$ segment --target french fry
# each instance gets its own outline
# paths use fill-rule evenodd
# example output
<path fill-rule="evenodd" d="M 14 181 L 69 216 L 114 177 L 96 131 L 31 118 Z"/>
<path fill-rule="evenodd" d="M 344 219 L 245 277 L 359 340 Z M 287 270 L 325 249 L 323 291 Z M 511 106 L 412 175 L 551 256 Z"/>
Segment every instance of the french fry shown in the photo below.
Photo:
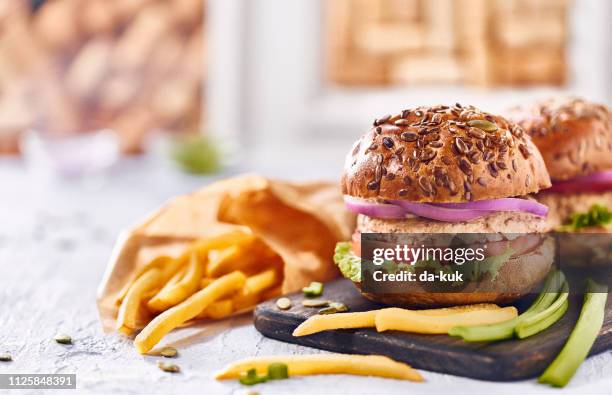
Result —
<path fill-rule="evenodd" d="M 249 292 L 253 293 L 258 294 L 276 284 L 279 279 L 278 273 L 275 268 L 271 268 L 263 271 L 255 275 L 248 277 L 246 281 L 245 287 Z"/>
<path fill-rule="evenodd" d="M 207 277 L 217 277 L 221 271 L 223 266 L 229 266 L 229 262 L 235 262 L 239 260 L 242 253 L 242 247 L 238 245 L 234 245 L 229 247 L 222 250 L 216 250 L 210 251 L 209 256 L 209 262 L 207 266 L 206 273 Z"/>
<path fill-rule="evenodd" d="M 177 284 L 185 275 L 187 269 L 186 267 L 182 267 L 176 272 L 175 272 L 173 276 L 169 278 L 169 279 L 160 292 L 163 292 Z"/>
<path fill-rule="evenodd" d="M 183 277 L 174 284 L 168 287 L 164 287 L 160 292 L 151 299 L 149 301 L 147 305 L 150 310 L 155 311 L 162 311 L 181 302 L 191 295 L 199 288 L 203 270 L 202 265 L 195 252 L 191 254 L 191 257 L 187 268 Z"/>
<path fill-rule="evenodd" d="M 379 310 L 348 313 L 342 313 L 322 315 L 318 314 L 310 317 L 299 325 L 293 332 L 292 335 L 298 337 L 312 334 L 328 330 L 341 329 L 358 328 L 375 327 L 375 317 Z"/>
<path fill-rule="evenodd" d="M 160 287 L 163 279 L 162 271 L 157 268 L 151 268 L 136 279 L 129 289 L 119 309 L 117 320 L 117 328 L 127 327 L 133 329 L 138 328 L 137 319 L 139 309 L 146 293 Z"/>
<path fill-rule="evenodd" d="M 239 311 L 255 306 L 259 301 L 259 294 L 249 292 L 243 289 L 243 290 L 232 297 L 232 300 L 234 311 Z"/>
<path fill-rule="evenodd" d="M 266 263 L 271 262 L 275 254 L 272 250 L 260 241 L 256 240 L 250 242 L 232 246 L 218 253 L 211 254 L 209 263 L 206 274 L 209 277 L 217 277 L 236 270 L 240 270 L 244 272 L 251 272 L 260 270 L 267 266 Z"/>
<path fill-rule="evenodd" d="M 321 354 L 311 355 L 264 356 L 244 359 L 233 363 L 227 366 L 215 375 L 216 380 L 221 380 L 237 378 L 243 373 L 251 369 L 256 369 L 258 374 L 266 374 L 269 365 L 273 363 L 285 363 L 288 367 L 289 376 L 296 376 L 324 374 L 345 374 L 381 377 L 415 381 L 424 381 L 420 373 L 405 363 L 401 363 L 384 356 L 367 355 Z"/>
<path fill-rule="evenodd" d="M 479 310 L 494 310 L 501 309 L 501 307 L 495 304 L 487 303 L 483 303 L 479 304 L 465 305 L 460 305 L 449 307 L 418 310 L 413 310 L 414 312 L 425 315 L 436 316 L 440 316 L 457 313 L 464 312 Z"/>
<path fill-rule="evenodd" d="M 220 300 L 213 303 L 205 309 L 198 316 L 198 318 L 204 318 L 219 319 L 227 317 L 233 313 L 233 303 L 231 299 L 223 299 L 225 300 Z"/>
<path fill-rule="evenodd" d="M 200 284 L 200 288 L 204 288 L 212 283 L 215 279 L 213 278 L 207 277 L 205 277 L 201 279 Z"/>
<path fill-rule="evenodd" d="M 118 327 L 117 331 L 125 335 L 126 336 L 131 336 L 134 332 L 135 330 L 131 328 L 124 326 L 120 326 L 122 327 Z"/>
<path fill-rule="evenodd" d="M 214 302 L 240 289 L 245 285 L 246 277 L 242 272 L 233 272 L 218 279 L 205 288 L 197 292 L 181 303 L 165 311 L 152 320 L 136 337 L 134 343 L 136 348 L 139 353 L 143 354 L 149 351 L 168 333 L 185 322 L 195 317 Z"/>
<path fill-rule="evenodd" d="M 409 310 L 397 308 L 382 309 L 376 314 L 375 321 L 377 331 L 395 330 L 426 334 L 445 334 L 452 328 L 456 326 L 472 326 L 489 324 L 493 324 L 514 318 L 518 315 L 516 307 L 504 307 L 506 308 L 474 310 L 443 315 L 429 315 Z"/>
<path fill-rule="evenodd" d="M 329 314 L 325 315 L 315 315 L 310 317 L 296 328 L 293 333 L 296 337 L 308 335 L 328 330 L 375 327 L 375 318 L 378 313 L 387 309 L 374 310 L 361 312 Z M 452 307 L 420 310 L 402 310 L 426 316 L 446 316 L 451 314 L 462 313 L 473 311 L 492 310 L 500 309 L 500 307 L 494 304 L 476 304 L 472 305 L 456 306 Z"/>
<path fill-rule="evenodd" d="M 276 269 L 272 268 L 263 271 L 247 278 L 244 289 L 242 290 L 232 297 L 233 307 L 234 311 L 241 311 L 255 306 L 261 299 L 262 292 L 274 285 L 277 281 L 278 277 Z"/>
<path fill-rule="evenodd" d="M 251 242 L 256 238 L 253 234 L 242 231 L 233 231 L 226 233 L 204 239 L 198 240 L 193 247 L 198 253 L 201 259 L 206 258 L 210 250 L 220 250 L 236 245 L 243 245 Z"/>
<path fill-rule="evenodd" d="M 147 263 L 137 270 L 133 276 L 133 279 L 125 284 L 119 293 L 118 292 L 116 303 L 121 304 L 125 296 L 135 280 L 145 272 L 152 268 L 164 268 L 164 271 L 167 271 L 166 267 L 170 265 L 175 260 L 171 257 L 167 256 L 159 256 L 152 260 Z"/>

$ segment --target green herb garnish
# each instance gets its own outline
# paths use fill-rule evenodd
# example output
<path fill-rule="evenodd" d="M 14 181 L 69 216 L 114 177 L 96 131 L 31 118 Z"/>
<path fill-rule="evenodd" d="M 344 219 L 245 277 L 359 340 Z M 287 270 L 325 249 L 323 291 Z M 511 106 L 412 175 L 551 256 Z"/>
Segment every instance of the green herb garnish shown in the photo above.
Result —
<path fill-rule="evenodd" d="M 288 367 L 286 364 L 282 363 L 273 363 L 268 366 L 268 379 L 271 380 L 275 380 L 288 379 L 289 377 L 288 371 Z"/>
<path fill-rule="evenodd" d="M 253 385 L 265 382 L 271 380 L 280 380 L 289 378 L 288 365 L 284 363 L 271 363 L 268 367 L 267 371 L 267 375 L 258 375 L 255 368 L 250 369 L 246 372 L 242 374 L 239 379 L 239 382 L 244 385 Z"/>
<path fill-rule="evenodd" d="M 575 231 L 584 228 L 598 226 L 606 226 L 612 223 L 612 212 L 606 207 L 595 203 L 586 213 L 575 213 L 570 216 L 569 223 L 561 227 L 561 231 Z"/>
<path fill-rule="evenodd" d="M 239 377 L 239 382 L 244 385 L 253 385 L 261 383 L 267 381 L 267 376 L 259 376 L 255 368 L 251 368 L 253 369 L 249 369 L 246 373 L 241 374 L 240 379 Z"/>
<path fill-rule="evenodd" d="M 310 297 L 317 297 L 322 295 L 323 291 L 323 284 L 319 282 L 311 282 L 309 286 L 308 287 L 304 287 L 302 290 L 305 296 Z"/>

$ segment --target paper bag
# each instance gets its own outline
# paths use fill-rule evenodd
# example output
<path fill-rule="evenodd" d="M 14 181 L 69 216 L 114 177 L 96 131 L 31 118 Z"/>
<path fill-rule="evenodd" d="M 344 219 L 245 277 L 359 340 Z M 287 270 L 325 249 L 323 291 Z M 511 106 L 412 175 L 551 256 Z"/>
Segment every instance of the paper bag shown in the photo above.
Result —
<path fill-rule="evenodd" d="M 337 276 L 338 272 L 332 261 L 335 242 L 349 239 L 354 229 L 354 216 L 345 210 L 338 184 L 325 182 L 294 183 L 268 179 L 257 175 L 245 175 L 214 183 L 191 194 L 175 198 L 156 211 L 140 224 L 122 233 L 117 241 L 98 292 L 97 302 L 101 321 L 105 330 L 114 329 L 118 306 L 118 295 L 134 278 L 138 269 L 156 257 L 162 255 L 177 257 L 195 240 L 221 234 L 233 229 L 247 229 L 263 241 L 283 259 L 283 293 L 297 290 L 313 281 L 325 281 Z"/>

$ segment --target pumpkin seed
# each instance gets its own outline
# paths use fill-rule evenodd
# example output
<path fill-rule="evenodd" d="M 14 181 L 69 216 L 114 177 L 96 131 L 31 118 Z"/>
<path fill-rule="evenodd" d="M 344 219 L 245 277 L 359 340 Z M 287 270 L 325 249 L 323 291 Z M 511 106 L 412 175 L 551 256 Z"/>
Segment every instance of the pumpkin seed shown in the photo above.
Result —
<path fill-rule="evenodd" d="M 331 302 L 328 307 L 322 309 L 317 313 L 322 314 L 332 314 L 344 312 L 348 311 L 348 307 L 345 304 L 337 302 Z"/>
<path fill-rule="evenodd" d="M 276 301 L 276 305 L 279 309 L 284 310 L 291 308 L 292 304 L 291 300 L 289 298 L 283 297 L 281 298 L 280 298 Z"/>
<path fill-rule="evenodd" d="M 173 358 L 177 356 L 178 354 L 178 352 L 175 348 L 171 347 L 165 347 L 161 350 L 160 355 L 167 358 Z"/>
<path fill-rule="evenodd" d="M 8 353 L 0 353 L 0 361 L 3 362 L 8 362 L 12 361 L 12 356 Z"/>
<path fill-rule="evenodd" d="M 329 301 L 325 300 L 317 299 L 306 299 L 302 301 L 302 305 L 306 307 L 326 307 L 329 305 Z"/>
<path fill-rule="evenodd" d="M 493 132 L 497 130 L 498 130 L 498 126 L 494 123 L 486 120 L 471 120 L 466 123 L 470 126 L 483 130 L 487 132 Z"/>
<path fill-rule="evenodd" d="M 171 363 L 167 363 L 162 361 L 158 361 L 157 364 L 158 368 L 165 372 L 173 373 L 177 373 L 180 372 L 180 368 L 178 365 Z"/>
<path fill-rule="evenodd" d="M 57 334 L 54 338 L 55 341 L 60 344 L 72 344 L 72 339 L 69 335 L 65 334 Z"/>

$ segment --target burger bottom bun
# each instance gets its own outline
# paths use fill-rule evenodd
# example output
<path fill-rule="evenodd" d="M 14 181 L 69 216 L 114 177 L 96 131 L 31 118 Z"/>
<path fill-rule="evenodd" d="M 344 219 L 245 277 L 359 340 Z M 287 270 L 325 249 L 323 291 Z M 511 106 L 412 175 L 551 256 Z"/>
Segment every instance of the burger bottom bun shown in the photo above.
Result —
<path fill-rule="evenodd" d="M 524 255 L 510 258 L 500 269 L 495 280 L 491 283 L 486 282 L 486 287 L 475 287 L 455 293 L 437 293 L 427 292 L 422 288 L 423 292 L 397 293 L 387 293 L 375 294 L 361 291 L 361 284 L 356 283 L 363 296 L 375 302 L 392 306 L 414 308 L 445 307 L 450 306 L 483 303 L 510 304 L 530 292 L 546 277 L 554 261 L 555 243 L 553 238 L 547 237 L 538 248 Z M 414 282 L 416 286 L 420 286 L 418 282 Z M 495 292 L 495 290 L 503 290 L 503 292 Z"/>

